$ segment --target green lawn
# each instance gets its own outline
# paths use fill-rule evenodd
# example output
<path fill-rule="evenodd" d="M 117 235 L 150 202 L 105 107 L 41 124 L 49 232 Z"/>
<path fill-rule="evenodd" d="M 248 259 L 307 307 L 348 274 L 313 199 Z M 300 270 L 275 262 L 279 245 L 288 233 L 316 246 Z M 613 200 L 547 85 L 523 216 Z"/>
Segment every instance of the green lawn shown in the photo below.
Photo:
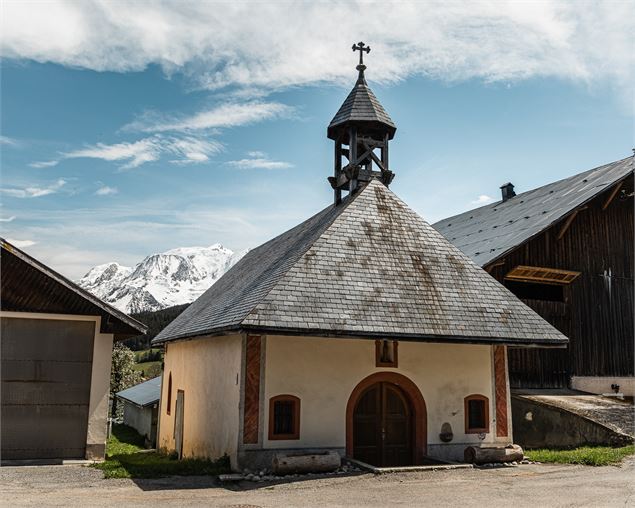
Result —
<path fill-rule="evenodd" d="M 608 447 L 584 447 L 568 450 L 556 450 L 548 449 L 526 450 L 525 454 L 533 461 L 549 463 L 578 464 L 598 466 L 617 464 L 623 460 L 627 456 L 635 454 L 635 444 L 616 448 Z"/>
<path fill-rule="evenodd" d="M 153 377 L 152 374 L 156 373 L 156 376 L 160 374 L 161 365 L 162 361 L 150 361 L 152 362 L 137 363 L 133 366 L 134 370 L 144 373 L 144 377 Z"/>
<path fill-rule="evenodd" d="M 143 450 L 143 438 L 133 429 L 125 425 L 113 425 L 113 432 L 107 442 L 106 451 L 106 459 L 103 463 L 99 463 L 92 466 L 103 471 L 106 478 L 154 478 L 172 475 L 215 475 L 230 472 L 228 457 L 224 457 L 216 462 L 200 459 L 190 459 L 178 460 L 173 457 L 153 451 Z"/>

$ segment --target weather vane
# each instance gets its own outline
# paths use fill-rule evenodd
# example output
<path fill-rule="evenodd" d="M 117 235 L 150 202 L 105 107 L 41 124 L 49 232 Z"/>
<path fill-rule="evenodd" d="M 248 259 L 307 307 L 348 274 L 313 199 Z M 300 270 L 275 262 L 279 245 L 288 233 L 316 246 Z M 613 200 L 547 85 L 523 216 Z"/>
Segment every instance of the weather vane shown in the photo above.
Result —
<path fill-rule="evenodd" d="M 359 59 L 359 63 L 358 68 L 364 66 L 363 61 L 363 54 L 364 52 L 369 53 L 371 49 L 370 47 L 365 45 L 365 43 L 360 41 L 356 44 L 353 44 L 352 49 L 354 51 L 358 51 L 360 52 Z"/>

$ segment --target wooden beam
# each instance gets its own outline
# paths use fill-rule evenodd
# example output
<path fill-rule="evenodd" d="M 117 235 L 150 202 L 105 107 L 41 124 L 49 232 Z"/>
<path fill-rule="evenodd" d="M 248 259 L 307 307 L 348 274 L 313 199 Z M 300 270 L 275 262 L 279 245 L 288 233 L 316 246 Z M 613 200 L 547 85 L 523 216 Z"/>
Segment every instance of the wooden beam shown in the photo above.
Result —
<path fill-rule="evenodd" d="M 613 200 L 621 188 L 623 184 L 623 180 L 622 182 L 620 182 L 616 185 L 606 201 L 603 205 L 602 208 L 603 211 L 607 209 L 607 208 Z"/>
<path fill-rule="evenodd" d="M 491 274 L 492 270 L 497 267 L 505 264 L 505 260 L 501 260 L 497 262 L 489 265 L 485 268 L 486 271 Z"/>
<path fill-rule="evenodd" d="M 587 205 L 583 207 L 579 208 L 572 213 L 572 214 L 568 216 L 564 224 L 557 237 L 557 240 L 563 239 L 562 238 L 576 217 L 579 212 L 587 209 Z"/>

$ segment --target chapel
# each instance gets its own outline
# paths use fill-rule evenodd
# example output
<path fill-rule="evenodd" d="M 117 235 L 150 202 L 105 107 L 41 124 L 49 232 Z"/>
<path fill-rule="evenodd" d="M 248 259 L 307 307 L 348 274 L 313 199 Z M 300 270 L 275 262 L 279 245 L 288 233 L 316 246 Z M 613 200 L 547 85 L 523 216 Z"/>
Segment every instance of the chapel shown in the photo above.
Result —
<path fill-rule="evenodd" d="M 466 446 L 504 446 L 513 443 L 507 361 L 507 347 L 566 348 L 567 339 L 439 233 L 389 189 L 395 175 L 389 159 L 389 147 L 397 128 L 366 82 L 363 54 L 371 49 L 359 42 L 352 49 L 359 51 L 358 80 L 328 126 L 327 137 L 334 142 L 334 166 L 328 180 L 333 192 L 333 202 L 305 221 L 251 251 L 156 337 L 152 344 L 165 347 L 157 446 L 185 457 L 217 458 L 228 454 L 233 469 L 270 466 L 276 453 L 333 452 L 376 466 L 402 466 L 424 464 L 428 459 L 462 460 Z"/>

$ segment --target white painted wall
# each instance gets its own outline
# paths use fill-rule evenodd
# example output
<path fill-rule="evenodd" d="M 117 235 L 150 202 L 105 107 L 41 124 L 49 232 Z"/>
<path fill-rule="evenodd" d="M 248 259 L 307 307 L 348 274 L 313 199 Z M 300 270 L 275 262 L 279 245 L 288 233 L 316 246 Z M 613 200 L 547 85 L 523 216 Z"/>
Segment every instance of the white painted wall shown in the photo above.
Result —
<path fill-rule="evenodd" d="M 626 396 L 635 396 L 635 377 L 613 377 L 573 376 L 571 379 L 571 387 L 574 389 L 595 394 L 604 394 L 608 393 L 613 394 L 612 384 L 618 384 L 620 388 L 619 392 Z"/>
<path fill-rule="evenodd" d="M 382 371 L 397 372 L 411 379 L 418 387 L 426 401 L 428 441 L 429 445 L 428 454 L 444 455 L 433 450 L 446 446 L 439 438 L 442 424 L 447 421 L 451 424 L 454 435 L 451 445 L 462 453 L 463 445 L 495 442 L 495 404 L 493 393 L 492 346 L 460 344 L 455 345 L 406 342 L 399 342 L 398 368 L 375 368 L 375 345 L 373 340 L 336 339 L 330 338 L 267 336 L 266 341 L 266 362 L 264 376 L 264 417 L 261 422 L 264 427 L 264 448 L 345 447 L 345 418 L 347 402 L 355 386 L 370 374 Z M 291 394 L 301 398 L 301 424 L 299 440 L 279 441 L 268 441 L 269 399 L 278 394 Z M 490 432 L 484 441 L 479 440 L 477 435 L 464 433 L 464 397 L 471 394 L 483 394 L 490 400 Z"/>
<path fill-rule="evenodd" d="M 184 390 L 184 428 L 183 457 L 206 457 L 215 459 L 227 454 L 232 460 L 232 467 L 237 467 L 236 461 L 239 427 L 240 375 L 242 352 L 242 337 L 236 335 L 224 337 L 212 337 L 179 342 L 169 343 L 164 358 L 164 366 L 157 445 L 159 449 L 174 450 L 174 424 L 177 390 Z M 167 394 L 170 372 L 172 376 L 172 401 L 171 414 L 167 415 Z"/>

